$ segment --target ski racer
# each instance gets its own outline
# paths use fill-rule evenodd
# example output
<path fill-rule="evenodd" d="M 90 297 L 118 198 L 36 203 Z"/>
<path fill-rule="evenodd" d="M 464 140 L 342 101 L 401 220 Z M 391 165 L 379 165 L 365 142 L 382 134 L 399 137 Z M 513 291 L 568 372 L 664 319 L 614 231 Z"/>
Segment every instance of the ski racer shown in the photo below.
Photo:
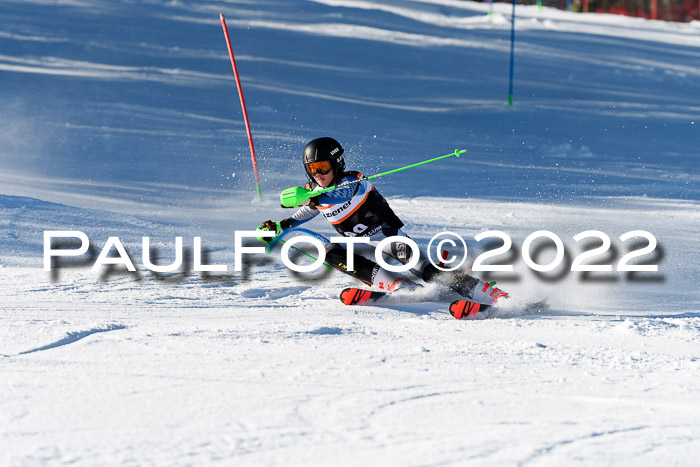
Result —
<path fill-rule="evenodd" d="M 374 247 L 385 238 L 396 236 L 409 237 L 401 230 L 404 224 L 394 212 L 386 200 L 367 179 L 356 183 L 309 198 L 291 217 L 275 222 L 268 220 L 262 223 L 257 229 L 272 231 L 277 235 L 285 230 L 295 228 L 321 214 L 342 237 L 369 237 L 370 244 L 354 244 L 354 270 L 348 271 L 345 267 L 347 252 L 340 244 L 328 243 L 325 262 L 371 286 L 388 291 L 403 287 L 414 288 L 418 286 L 413 280 L 380 267 L 374 260 Z M 308 180 L 305 190 L 312 191 L 364 178 L 360 172 L 345 170 L 344 151 L 339 142 L 329 137 L 320 137 L 309 142 L 303 150 L 303 164 Z M 410 270 L 413 278 L 427 282 L 438 281 L 461 295 L 480 303 L 489 305 L 506 294 L 486 283 L 463 273 L 445 274 L 425 259 L 426 255 L 421 253 L 417 265 Z M 382 252 L 406 265 L 414 252 L 405 243 L 398 241 L 389 244 Z"/>

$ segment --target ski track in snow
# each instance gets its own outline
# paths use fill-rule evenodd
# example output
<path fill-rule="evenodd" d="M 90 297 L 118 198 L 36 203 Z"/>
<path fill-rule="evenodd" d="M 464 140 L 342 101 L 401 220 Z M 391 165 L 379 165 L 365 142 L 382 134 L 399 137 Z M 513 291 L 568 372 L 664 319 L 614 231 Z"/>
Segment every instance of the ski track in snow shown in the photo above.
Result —
<path fill-rule="evenodd" d="M 66 345 L 71 344 L 91 335 L 98 333 L 107 332 L 115 330 L 125 329 L 125 326 L 114 325 L 103 328 L 99 328 L 83 331 L 69 332 L 66 337 L 55 342 L 36 348 L 21 352 L 17 355 L 22 355 L 52 349 Z"/>

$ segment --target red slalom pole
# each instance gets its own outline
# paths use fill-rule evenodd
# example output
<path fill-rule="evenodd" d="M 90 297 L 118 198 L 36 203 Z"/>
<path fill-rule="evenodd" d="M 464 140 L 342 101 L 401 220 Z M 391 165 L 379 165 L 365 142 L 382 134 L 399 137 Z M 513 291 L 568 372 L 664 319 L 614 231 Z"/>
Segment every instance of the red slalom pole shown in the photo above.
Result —
<path fill-rule="evenodd" d="M 220 13 L 220 17 L 225 37 L 230 58 L 239 96 L 247 134 L 250 149 L 256 184 L 256 191 L 258 199 L 262 200 L 262 194 L 253 140 L 247 112 L 239 76 L 234 56 L 227 27 L 223 13 Z"/>

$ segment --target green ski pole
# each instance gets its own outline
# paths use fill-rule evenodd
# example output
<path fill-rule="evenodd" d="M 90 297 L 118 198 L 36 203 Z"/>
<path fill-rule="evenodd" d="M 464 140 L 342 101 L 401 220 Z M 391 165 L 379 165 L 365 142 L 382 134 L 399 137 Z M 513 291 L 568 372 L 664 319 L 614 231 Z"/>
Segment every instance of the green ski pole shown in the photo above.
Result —
<path fill-rule="evenodd" d="M 422 165 L 446 158 L 454 156 L 458 157 L 467 150 L 456 150 L 452 153 L 434 158 L 414 164 L 395 169 L 378 174 L 346 182 L 333 186 L 318 190 L 310 191 L 300 187 L 294 187 L 283 190 L 280 196 L 282 206 L 287 207 L 298 207 L 304 202 L 309 199 L 334 190 L 348 186 L 394 173 Z"/>

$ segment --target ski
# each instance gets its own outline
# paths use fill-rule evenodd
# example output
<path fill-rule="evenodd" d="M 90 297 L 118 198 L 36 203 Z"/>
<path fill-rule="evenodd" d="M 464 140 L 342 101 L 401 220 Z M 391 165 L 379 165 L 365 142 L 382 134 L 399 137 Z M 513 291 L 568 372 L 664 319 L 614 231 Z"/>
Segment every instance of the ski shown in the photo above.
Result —
<path fill-rule="evenodd" d="M 388 291 L 375 291 L 354 287 L 344 289 L 340 294 L 340 301 L 344 304 L 350 306 L 356 306 L 371 305 L 379 303 L 391 295 Z M 450 314 L 456 319 L 473 319 L 479 316 L 478 314 L 488 310 L 493 306 L 483 304 L 465 299 L 460 299 L 452 302 L 449 308 Z"/>
<path fill-rule="evenodd" d="M 429 301 L 434 298 L 440 297 L 427 297 L 423 294 L 416 294 L 412 293 L 412 289 L 401 289 L 400 292 L 393 291 L 393 292 L 381 290 L 377 291 L 354 287 L 344 289 L 339 296 L 341 302 L 346 305 L 371 305 L 379 303 L 413 303 Z"/>
<path fill-rule="evenodd" d="M 449 308 L 449 311 L 452 316 L 457 319 L 474 319 L 478 313 L 483 312 L 491 308 L 491 305 L 486 305 L 464 299 L 460 299 L 452 302 Z"/>
<path fill-rule="evenodd" d="M 347 288 L 342 291 L 339 298 L 344 305 L 370 305 L 387 296 L 389 292 L 379 291 L 373 291 L 365 289 L 352 287 L 354 288 Z"/>

